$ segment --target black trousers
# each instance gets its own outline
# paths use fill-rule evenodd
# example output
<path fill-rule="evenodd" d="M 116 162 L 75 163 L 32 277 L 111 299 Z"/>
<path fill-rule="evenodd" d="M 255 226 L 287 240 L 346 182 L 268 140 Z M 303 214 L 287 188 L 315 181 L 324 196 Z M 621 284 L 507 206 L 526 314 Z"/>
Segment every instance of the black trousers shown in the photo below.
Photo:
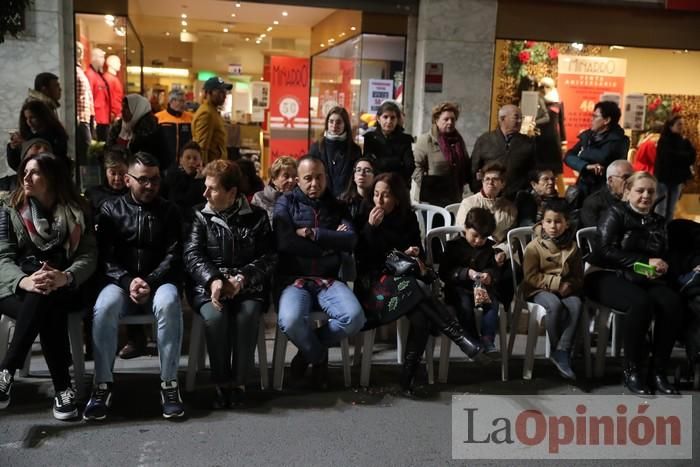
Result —
<path fill-rule="evenodd" d="M 97 124 L 95 134 L 96 132 L 96 138 L 94 138 L 98 141 L 106 141 L 108 137 L 110 125 L 108 124 Z"/>
<path fill-rule="evenodd" d="M 22 368 L 27 354 L 30 350 L 35 339 L 39 334 L 44 357 L 51 375 L 55 391 L 60 392 L 70 387 L 69 367 L 71 363 L 67 325 L 67 313 L 78 309 L 80 305 L 80 300 L 75 292 L 61 289 L 47 296 L 35 293 L 23 292 L 5 298 L 0 301 L 0 314 L 5 314 L 16 320 L 14 336 L 4 360 L 0 364 L 0 369 L 6 369 L 13 373 L 18 369 Z"/>
<path fill-rule="evenodd" d="M 681 326 L 683 314 L 683 302 L 680 295 L 664 284 L 650 281 L 641 285 L 627 280 L 610 271 L 597 271 L 586 276 L 584 284 L 586 295 L 607 306 L 626 312 L 623 330 L 623 342 L 626 362 L 641 366 L 647 360 L 646 337 L 653 318 L 655 322 L 652 347 L 655 365 L 662 368 L 666 366 Z"/>

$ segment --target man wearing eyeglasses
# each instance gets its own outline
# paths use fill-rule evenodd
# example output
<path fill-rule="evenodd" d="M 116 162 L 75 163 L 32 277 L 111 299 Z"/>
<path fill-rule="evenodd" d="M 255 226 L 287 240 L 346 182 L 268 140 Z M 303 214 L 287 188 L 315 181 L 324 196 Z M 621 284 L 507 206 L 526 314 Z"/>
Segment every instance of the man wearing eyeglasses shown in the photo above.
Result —
<path fill-rule="evenodd" d="M 97 236 L 101 262 L 108 283 L 98 296 L 93 311 L 93 343 L 95 367 L 94 387 L 83 416 L 84 420 L 104 420 L 112 401 L 113 366 L 117 349 L 118 320 L 127 314 L 153 313 L 156 322 L 158 351 L 161 369 L 161 405 L 164 418 L 181 417 L 185 413 L 177 382 L 177 374 L 183 327 L 178 287 L 182 280 L 181 216 L 176 206 L 158 196 L 161 180 L 158 160 L 148 153 L 138 152 L 130 158 L 126 177 L 127 193 L 102 204 Z"/>
<path fill-rule="evenodd" d="M 603 213 L 621 200 L 623 193 L 626 180 L 633 172 L 633 166 L 626 160 L 620 159 L 614 161 L 607 167 L 606 174 L 607 183 L 605 187 L 599 190 L 587 197 L 582 206 L 580 218 L 583 227 L 597 226 L 599 220 Z"/>

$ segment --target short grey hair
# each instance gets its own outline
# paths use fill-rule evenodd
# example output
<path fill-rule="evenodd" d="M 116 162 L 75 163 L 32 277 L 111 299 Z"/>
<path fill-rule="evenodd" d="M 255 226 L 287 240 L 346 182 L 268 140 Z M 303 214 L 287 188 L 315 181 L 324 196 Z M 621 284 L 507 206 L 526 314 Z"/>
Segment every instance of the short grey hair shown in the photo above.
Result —
<path fill-rule="evenodd" d="M 170 91 L 168 99 L 169 101 L 176 100 L 184 100 L 185 95 L 183 91 L 178 89 L 175 89 Z"/>
<path fill-rule="evenodd" d="M 618 169 L 628 168 L 633 173 L 633 168 L 631 164 L 627 160 L 623 159 L 618 159 L 609 164 L 606 170 L 606 179 L 618 174 Z"/>
<path fill-rule="evenodd" d="M 502 118 L 506 117 L 511 111 L 515 111 L 518 110 L 518 107 L 512 104 L 506 104 L 499 108 L 498 115 L 499 120 Z"/>

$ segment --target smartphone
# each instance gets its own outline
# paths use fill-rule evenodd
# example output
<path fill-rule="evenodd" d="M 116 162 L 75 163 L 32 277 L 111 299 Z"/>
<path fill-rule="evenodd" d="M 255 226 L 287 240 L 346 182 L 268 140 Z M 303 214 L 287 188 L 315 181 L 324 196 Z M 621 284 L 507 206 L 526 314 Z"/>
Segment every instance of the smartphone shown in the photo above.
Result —
<path fill-rule="evenodd" d="M 633 270 L 637 273 L 649 277 L 656 275 L 656 267 L 648 264 L 639 262 L 635 262 L 633 266 Z"/>

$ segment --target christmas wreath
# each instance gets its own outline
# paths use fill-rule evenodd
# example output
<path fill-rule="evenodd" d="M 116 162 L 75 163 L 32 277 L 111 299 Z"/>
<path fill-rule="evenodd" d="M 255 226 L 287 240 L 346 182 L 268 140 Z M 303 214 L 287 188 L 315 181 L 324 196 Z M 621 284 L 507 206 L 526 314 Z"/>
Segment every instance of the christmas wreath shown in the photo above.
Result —
<path fill-rule="evenodd" d="M 9 35 L 16 38 L 25 28 L 25 10 L 29 7 L 33 0 L 4 0 L 0 2 L 0 43 L 3 43 L 6 35 Z"/>

